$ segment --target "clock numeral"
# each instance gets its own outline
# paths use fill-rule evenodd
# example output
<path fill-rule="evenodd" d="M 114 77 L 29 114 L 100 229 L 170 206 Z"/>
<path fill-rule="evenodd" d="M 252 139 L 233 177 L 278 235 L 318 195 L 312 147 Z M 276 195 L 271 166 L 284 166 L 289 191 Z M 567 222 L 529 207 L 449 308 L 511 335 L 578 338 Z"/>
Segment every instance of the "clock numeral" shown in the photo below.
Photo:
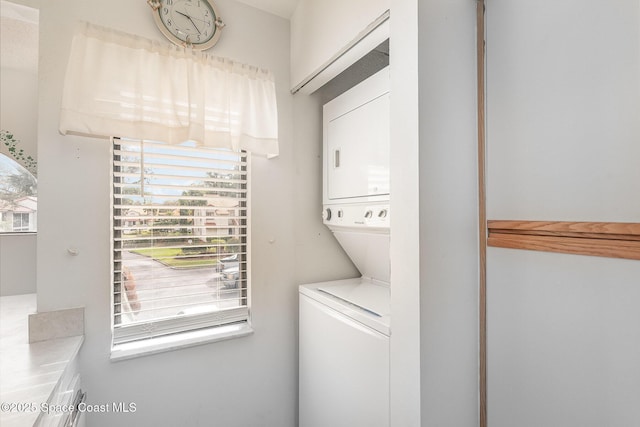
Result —
<path fill-rule="evenodd" d="M 163 12 L 166 16 L 169 12 L 169 9 L 166 7 L 164 9 L 163 7 Z"/>
<path fill-rule="evenodd" d="M 166 4 L 167 6 L 171 6 L 173 4 L 173 0 L 166 0 Z"/>
<path fill-rule="evenodd" d="M 167 26 L 172 26 L 172 22 L 171 19 L 168 19 L 167 22 Z"/>

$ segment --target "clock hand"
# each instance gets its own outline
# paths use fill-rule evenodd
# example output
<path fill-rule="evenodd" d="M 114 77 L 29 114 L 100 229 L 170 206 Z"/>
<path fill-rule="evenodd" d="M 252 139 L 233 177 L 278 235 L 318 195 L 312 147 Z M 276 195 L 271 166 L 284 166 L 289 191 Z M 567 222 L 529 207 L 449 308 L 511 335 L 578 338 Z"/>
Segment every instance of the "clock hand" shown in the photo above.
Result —
<path fill-rule="evenodd" d="M 199 35 L 200 34 L 201 34 L 200 30 L 198 28 L 191 17 L 188 15 L 179 11 L 175 11 L 179 14 L 183 16 L 187 17 L 197 31 Z"/>

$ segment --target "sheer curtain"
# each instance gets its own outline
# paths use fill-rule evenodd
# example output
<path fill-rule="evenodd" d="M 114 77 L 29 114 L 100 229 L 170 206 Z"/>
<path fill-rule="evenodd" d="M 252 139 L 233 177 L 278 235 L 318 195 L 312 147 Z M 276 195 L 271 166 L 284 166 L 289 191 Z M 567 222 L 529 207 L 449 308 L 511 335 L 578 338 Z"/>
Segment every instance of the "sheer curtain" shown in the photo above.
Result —
<path fill-rule="evenodd" d="M 80 23 L 74 36 L 65 79 L 60 121 L 61 134 L 73 133 L 101 137 L 115 136 L 157 140 L 177 144 L 190 139 L 206 146 L 244 150 L 270 157 L 278 155 L 277 109 L 274 79 L 270 71 L 184 48 L 168 45 L 87 23 Z"/>

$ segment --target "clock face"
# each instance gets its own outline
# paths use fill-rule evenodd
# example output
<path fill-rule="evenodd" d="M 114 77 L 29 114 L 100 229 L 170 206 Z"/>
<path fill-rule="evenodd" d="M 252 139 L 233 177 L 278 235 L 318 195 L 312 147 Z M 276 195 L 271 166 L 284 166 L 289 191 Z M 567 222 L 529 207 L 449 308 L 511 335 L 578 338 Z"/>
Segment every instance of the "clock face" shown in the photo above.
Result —
<path fill-rule="evenodd" d="M 165 36 L 174 43 L 183 46 L 189 46 L 195 49 L 206 49 L 211 47 L 219 40 L 222 24 L 214 8 L 207 0 L 161 0 L 159 7 L 155 14 L 156 23 Z"/>

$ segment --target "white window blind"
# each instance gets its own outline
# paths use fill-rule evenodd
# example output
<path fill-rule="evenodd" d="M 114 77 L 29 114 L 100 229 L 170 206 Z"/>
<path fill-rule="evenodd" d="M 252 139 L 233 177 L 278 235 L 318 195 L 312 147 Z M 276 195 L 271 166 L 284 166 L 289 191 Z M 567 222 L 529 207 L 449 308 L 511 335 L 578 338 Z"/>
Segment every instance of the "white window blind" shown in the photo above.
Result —
<path fill-rule="evenodd" d="M 249 162 L 246 153 L 220 149 L 197 147 L 192 142 L 176 145 L 149 141 L 114 139 L 113 160 L 113 312 L 114 344 L 248 320 L 248 172 Z"/>

